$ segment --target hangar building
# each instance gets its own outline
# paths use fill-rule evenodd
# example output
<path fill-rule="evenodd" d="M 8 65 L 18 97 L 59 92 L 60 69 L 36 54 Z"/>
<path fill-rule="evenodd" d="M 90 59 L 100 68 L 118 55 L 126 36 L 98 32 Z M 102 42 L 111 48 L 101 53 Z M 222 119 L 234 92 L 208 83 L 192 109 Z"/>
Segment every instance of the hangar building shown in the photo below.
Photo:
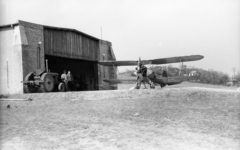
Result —
<path fill-rule="evenodd" d="M 98 61 L 107 60 L 116 60 L 111 43 L 107 41 L 103 41 L 99 39 L 74 29 L 54 27 L 31 23 L 19 20 L 17 23 L 0 26 L 0 94 L 11 94 L 24 93 L 23 83 L 21 83 L 26 75 L 39 67 L 45 70 L 46 68 L 46 61 L 47 59 L 49 72 L 55 72 L 61 75 L 64 70 L 71 71 L 74 77 L 78 79 L 84 79 L 87 85 L 85 90 L 94 90 L 117 89 L 117 85 L 111 85 L 102 81 L 104 79 L 112 79 L 116 78 L 116 70 L 112 67 L 106 67 L 98 65 Z"/>

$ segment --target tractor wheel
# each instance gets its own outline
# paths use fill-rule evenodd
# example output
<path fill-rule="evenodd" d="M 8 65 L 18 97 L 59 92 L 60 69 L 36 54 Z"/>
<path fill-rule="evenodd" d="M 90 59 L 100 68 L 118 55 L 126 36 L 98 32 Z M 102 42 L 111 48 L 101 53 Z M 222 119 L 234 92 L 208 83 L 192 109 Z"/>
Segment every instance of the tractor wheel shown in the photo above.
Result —
<path fill-rule="evenodd" d="M 24 84 L 24 89 L 26 93 L 36 93 L 38 91 L 38 87 L 35 86 L 33 82 L 32 84 L 30 83 L 26 83 L 28 84 Z M 27 74 L 24 80 L 25 81 L 33 81 L 35 80 L 31 77 L 35 77 L 34 76 L 32 71 L 31 73 Z"/>
<path fill-rule="evenodd" d="M 45 73 L 41 76 L 41 81 L 42 79 L 43 83 L 41 83 L 40 88 L 42 92 L 52 92 L 54 88 L 54 78 L 52 77 L 53 76 L 47 73 Z"/>
<path fill-rule="evenodd" d="M 61 92 L 65 92 L 66 91 L 66 87 L 65 83 L 59 83 L 58 88 L 59 91 Z"/>

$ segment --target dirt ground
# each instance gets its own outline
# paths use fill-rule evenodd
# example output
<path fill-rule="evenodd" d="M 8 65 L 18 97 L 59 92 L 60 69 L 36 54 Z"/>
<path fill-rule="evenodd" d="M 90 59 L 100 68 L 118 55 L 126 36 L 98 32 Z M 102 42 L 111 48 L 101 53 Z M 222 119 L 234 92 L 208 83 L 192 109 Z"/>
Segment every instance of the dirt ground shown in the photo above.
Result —
<path fill-rule="evenodd" d="M 91 150 L 99 149 L 108 150 L 116 149 L 127 150 L 140 150 L 144 149 L 151 150 L 189 150 L 236 150 L 240 149 L 240 92 L 236 91 L 236 88 L 225 87 L 212 87 L 195 84 L 184 83 L 180 86 L 170 86 L 163 89 L 157 88 L 154 90 L 130 90 L 83 92 L 72 92 L 62 93 L 15 95 L 10 98 L 32 98 L 34 101 L 0 101 L 1 114 L 0 125 L 0 149 L 7 150 L 14 150 L 55 149 L 59 150 L 63 149 L 80 150 L 84 149 Z M 119 89 L 129 89 L 132 85 L 119 85 Z"/>

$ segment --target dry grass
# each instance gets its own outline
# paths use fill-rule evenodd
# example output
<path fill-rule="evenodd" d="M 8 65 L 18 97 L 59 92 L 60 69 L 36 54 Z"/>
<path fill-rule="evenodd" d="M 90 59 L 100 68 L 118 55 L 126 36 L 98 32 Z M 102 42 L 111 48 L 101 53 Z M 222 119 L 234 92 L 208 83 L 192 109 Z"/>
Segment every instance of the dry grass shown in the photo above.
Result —
<path fill-rule="evenodd" d="M 187 82 L 183 82 L 180 84 L 178 84 L 170 86 L 164 87 L 165 89 L 168 88 L 166 89 L 171 88 L 169 89 L 174 88 L 188 88 L 193 87 L 206 88 L 221 89 L 235 90 L 239 87 L 232 86 L 216 85 L 209 84 L 199 83 L 189 82 L 185 81 Z M 134 83 L 129 83 L 131 84 L 120 84 L 118 85 L 118 89 L 128 89 L 134 86 Z M 161 89 L 160 86 L 156 86 L 156 89 Z"/>
<path fill-rule="evenodd" d="M 159 149 L 167 150 L 204 149 L 214 149 L 218 150 L 235 149 L 239 148 L 240 135 L 239 131 L 240 121 L 240 93 L 232 92 L 220 92 L 206 91 L 194 89 L 182 89 L 176 88 L 170 89 L 166 88 L 165 90 L 113 91 L 96 92 L 76 93 L 64 93 L 66 97 L 52 96 L 48 95 L 48 98 L 41 98 L 42 94 L 36 95 L 33 101 L 13 102 L 1 101 L 1 149 L 83 149 Z M 105 98 L 107 94 L 110 98 Z M 7 108 L 9 104 L 11 108 Z"/>

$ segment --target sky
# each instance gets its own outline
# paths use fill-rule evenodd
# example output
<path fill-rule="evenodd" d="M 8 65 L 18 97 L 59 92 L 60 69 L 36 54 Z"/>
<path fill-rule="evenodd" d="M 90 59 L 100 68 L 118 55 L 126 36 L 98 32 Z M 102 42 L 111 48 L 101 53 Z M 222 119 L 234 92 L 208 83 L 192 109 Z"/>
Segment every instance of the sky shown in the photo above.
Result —
<path fill-rule="evenodd" d="M 186 65 L 206 69 L 211 69 L 226 73 L 231 76 L 233 75 L 233 68 L 240 72 L 240 0 L 0 0 L 0 25 L 14 23 L 20 20 L 45 25 L 75 29 L 101 39 L 112 42 L 112 47 L 116 56 L 117 60 L 138 60 L 139 56 L 142 59 L 152 59 L 178 56 L 193 55 L 203 55 L 204 59 L 198 61 L 183 63 Z M 127 67 L 119 67 L 120 72 Z M 171 64 L 174 66 L 179 66 L 179 64 Z"/>

